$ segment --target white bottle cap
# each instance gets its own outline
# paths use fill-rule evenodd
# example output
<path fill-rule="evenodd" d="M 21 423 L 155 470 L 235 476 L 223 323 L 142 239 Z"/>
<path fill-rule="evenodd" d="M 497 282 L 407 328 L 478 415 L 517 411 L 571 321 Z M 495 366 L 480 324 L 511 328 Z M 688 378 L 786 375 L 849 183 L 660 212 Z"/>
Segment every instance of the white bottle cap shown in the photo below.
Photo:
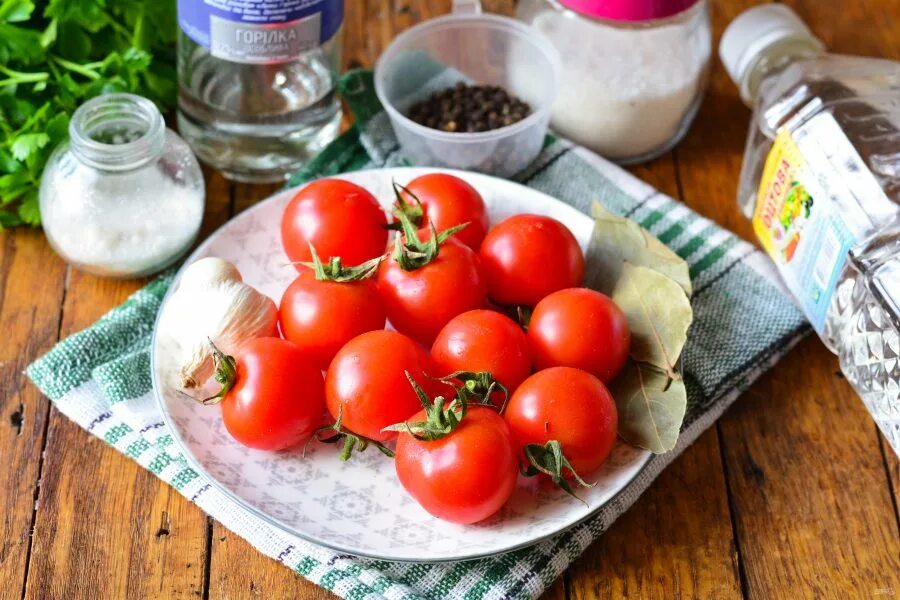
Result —
<path fill-rule="evenodd" d="M 728 25 L 721 39 L 719 47 L 719 55 L 730 77 L 738 87 L 742 87 L 747 71 L 753 64 L 759 54 L 774 43 L 784 39 L 800 37 L 815 40 L 817 45 L 822 45 L 795 12 L 783 4 L 769 3 L 753 7 L 743 12 Z"/>

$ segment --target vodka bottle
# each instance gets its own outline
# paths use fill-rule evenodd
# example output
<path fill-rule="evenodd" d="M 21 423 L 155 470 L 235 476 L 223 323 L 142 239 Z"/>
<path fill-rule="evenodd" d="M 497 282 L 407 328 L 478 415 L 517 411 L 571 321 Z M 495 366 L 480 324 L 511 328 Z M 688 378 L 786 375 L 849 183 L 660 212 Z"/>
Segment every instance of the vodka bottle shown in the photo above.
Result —
<path fill-rule="evenodd" d="M 785 283 L 826 345 L 839 356 L 841 367 L 896 452 L 900 453 L 900 204 L 900 62 L 826 54 L 822 45 L 791 10 L 780 4 L 764 4 L 744 12 L 727 28 L 719 48 L 722 60 L 745 101 L 754 108 L 738 192 L 739 204 L 753 221 L 755 233 L 776 264 Z"/>
<path fill-rule="evenodd" d="M 340 64 L 343 0 L 178 0 L 179 37 L 178 42 L 178 71 L 179 85 L 178 124 L 180 133 L 202 160 L 235 180 L 259 182 L 284 180 L 337 136 L 341 118 L 340 105 L 334 90 Z"/>

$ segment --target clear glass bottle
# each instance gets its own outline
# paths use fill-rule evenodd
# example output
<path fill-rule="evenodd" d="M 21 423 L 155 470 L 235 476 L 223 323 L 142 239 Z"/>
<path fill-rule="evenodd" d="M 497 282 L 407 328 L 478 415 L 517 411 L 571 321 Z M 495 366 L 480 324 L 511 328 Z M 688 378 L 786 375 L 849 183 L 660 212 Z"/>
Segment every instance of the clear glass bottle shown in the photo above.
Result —
<path fill-rule="evenodd" d="M 342 115 L 335 89 L 341 58 L 343 0 L 178 0 L 178 73 L 180 86 L 178 116 L 179 131 L 201 159 L 234 180 L 254 182 L 272 182 L 286 179 L 337 136 Z"/>
<path fill-rule="evenodd" d="M 198 163 L 187 144 L 165 125 L 161 113 L 150 100 L 131 94 L 100 95 L 76 109 L 69 126 L 69 138 L 54 150 L 43 172 L 39 196 L 44 231 L 51 246 L 66 261 L 81 270 L 101 276 L 121 278 L 143 276 L 159 271 L 175 262 L 191 247 L 199 231 L 203 216 L 205 200 L 203 175 Z"/>
<path fill-rule="evenodd" d="M 841 367 L 894 448 L 900 454 L 900 218 L 900 62 L 826 54 L 822 45 L 792 11 L 781 4 L 765 4 L 744 12 L 727 28 L 719 48 L 722 60 L 745 101 L 754 108 L 737 197 L 744 212 L 752 218 L 757 235 L 779 269 L 786 284 L 827 346 L 839 355 Z"/>
<path fill-rule="evenodd" d="M 712 42 L 707 0 L 521 0 L 518 5 L 518 18 L 531 25 L 557 48 L 562 58 L 562 73 L 558 96 L 553 107 L 551 126 L 558 133 L 619 163 L 630 164 L 651 160 L 675 146 L 686 133 L 698 109 L 707 85 Z"/>

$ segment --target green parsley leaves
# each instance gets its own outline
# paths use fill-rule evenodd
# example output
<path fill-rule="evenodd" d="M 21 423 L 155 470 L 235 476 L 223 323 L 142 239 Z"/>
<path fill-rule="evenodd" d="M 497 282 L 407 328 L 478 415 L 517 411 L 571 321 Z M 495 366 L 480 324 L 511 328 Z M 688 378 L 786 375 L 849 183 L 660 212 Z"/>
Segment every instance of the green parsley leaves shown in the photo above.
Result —
<path fill-rule="evenodd" d="M 66 137 L 69 119 L 78 105 L 100 93 L 131 92 L 146 96 L 166 110 L 174 104 L 177 86 L 174 53 L 176 22 L 175 0 L 0 0 L 0 228 L 25 224 L 35 226 L 40 224 L 37 193 L 43 168 L 52 149 Z"/>

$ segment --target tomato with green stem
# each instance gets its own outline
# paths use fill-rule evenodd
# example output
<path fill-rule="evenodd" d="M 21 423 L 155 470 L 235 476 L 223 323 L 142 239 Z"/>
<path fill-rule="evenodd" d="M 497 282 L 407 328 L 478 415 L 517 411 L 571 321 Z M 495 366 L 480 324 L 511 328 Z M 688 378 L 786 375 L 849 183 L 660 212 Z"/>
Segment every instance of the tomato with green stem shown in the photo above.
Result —
<path fill-rule="evenodd" d="M 389 320 L 396 329 L 422 343 L 430 345 L 442 327 L 454 317 L 466 311 L 482 307 L 486 299 L 486 285 L 482 275 L 478 257 L 470 248 L 451 237 L 459 228 L 454 228 L 438 233 L 432 226 L 423 242 L 423 232 L 418 232 L 406 217 L 402 216 L 401 221 L 404 225 L 403 235 L 399 235 L 392 256 L 382 262 L 377 275 L 377 287 Z"/>
<path fill-rule="evenodd" d="M 433 370 L 429 356 L 416 342 L 404 335 L 393 331 L 381 330 L 368 332 L 354 338 L 338 351 L 327 371 L 325 382 L 325 392 L 328 411 L 335 420 L 340 418 L 342 427 L 359 436 L 380 442 L 394 439 L 397 434 L 384 428 L 407 419 L 421 408 L 418 397 L 407 381 L 406 372 L 427 385 L 432 392 L 445 387 L 429 377 Z"/>
<path fill-rule="evenodd" d="M 534 358 L 535 366 L 538 370 L 556 366 L 566 366 L 578 368 L 593 374 L 606 384 L 612 381 L 625 365 L 629 355 L 631 336 L 626 316 L 610 297 L 587 288 L 571 288 L 552 293 L 538 303 L 531 315 L 527 335 Z"/>
<path fill-rule="evenodd" d="M 439 332 L 431 348 L 432 357 L 441 377 L 460 371 L 489 372 L 510 394 L 530 375 L 532 364 L 531 353 L 526 336 L 519 325 L 508 317 L 495 311 L 480 309 L 466 312 L 454 317 Z M 491 394 L 491 400 L 498 408 L 503 406 L 506 399 L 505 394 L 499 391 Z"/>
<path fill-rule="evenodd" d="M 242 345 L 235 357 L 224 355 L 214 348 L 216 363 L 216 379 L 222 386 L 221 392 L 205 403 L 220 403 L 224 425 L 230 434 L 241 444 L 251 448 L 263 450 L 280 450 L 296 446 L 308 439 L 322 423 L 325 404 L 324 384 L 321 371 L 306 361 L 302 351 L 292 342 L 272 337 L 263 337 L 250 340 Z"/>
<path fill-rule="evenodd" d="M 423 408 L 406 423 L 401 423 L 392 428 L 400 432 L 395 451 L 395 467 L 401 485 L 424 509 L 437 518 L 461 524 L 469 524 L 481 521 L 496 513 L 513 494 L 518 476 L 518 459 L 509 428 L 495 409 L 478 405 L 469 406 L 455 398 L 449 401 L 439 396 L 432 400 L 411 380 Z"/>
<path fill-rule="evenodd" d="M 298 191 L 286 206 L 281 223 L 281 236 L 284 249 L 290 261 L 297 263 L 311 261 L 310 245 L 314 246 L 324 262 L 328 262 L 334 257 L 340 257 L 346 266 L 354 266 L 384 254 L 388 236 L 386 216 L 374 196 L 362 187 L 342 179 L 321 179 L 309 183 Z M 298 263 L 297 268 L 301 271 L 306 268 Z"/>
<path fill-rule="evenodd" d="M 604 384 L 590 373 L 570 367 L 553 367 L 536 373 L 524 381 L 510 399 L 503 416 L 509 426 L 517 448 L 521 449 L 535 470 L 546 473 L 565 489 L 569 485 L 565 480 L 587 475 L 599 468 L 608 458 L 616 442 L 618 418 L 616 406 L 612 397 Z"/>
<path fill-rule="evenodd" d="M 430 221 L 440 231 L 465 223 L 469 225 L 455 236 L 457 240 L 477 251 L 488 230 L 489 224 L 487 209 L 484 200 L 478 191 L 465 180 L 447 173 L 431 173 L 414 178 L 406 186 L 394 185 L 397 201 L 394 206 L 394 212 L 403 211 L 417 227 L 425 226 Z"/>
<path fill-rule="evenodd" d="M 585 264 L 581 249 L 576 239 L 566 226 L 551 217 L 532 214 L 519 214 L 505 219 L 490 230 L 482 243 L 479 253 L 484 274 L 488 282 L 488 295 L 495 302 L 501 305 L 534 307 L 541 299 L 557 290 L 580 286 L 583 280 Z"/>
<path fill-rule="evenodd" d="M 280 303 L 279 320 L 284 337 L 298 345 L 311 362 L 324 371 L 341 347 L 360 334 L 384 328 L 386 319 L 385 311 L 378 296 L 375 281 L 371 278 L 377 270 L 381 259 L 377 258 L 354 267 L 344 268 L 340 258 L 333 257 L 327 265 L 321 262 L 315 250 L 311 247 L 312 261 L 307 270 L 302 271 L 286 290 Z"/>

